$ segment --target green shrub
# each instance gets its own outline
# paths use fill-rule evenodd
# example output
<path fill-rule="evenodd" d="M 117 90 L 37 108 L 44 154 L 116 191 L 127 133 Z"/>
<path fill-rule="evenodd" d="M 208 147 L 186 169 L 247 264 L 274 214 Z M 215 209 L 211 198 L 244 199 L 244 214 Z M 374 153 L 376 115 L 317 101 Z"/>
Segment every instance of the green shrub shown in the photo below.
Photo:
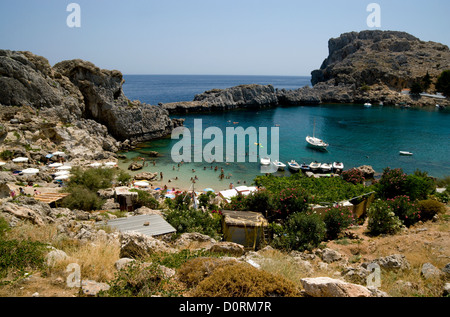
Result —
<path fill-rule="evenodd" d="M 246 210 L 249 211 L 259 212 L 264 215 L 273 214 L 275 208 L 272 195 L 270 192 L 264 189 L 252 193 L 245 198 L 245 203 L 247 207 Z"/>
<path fill-rule="evenodd" d="M 159 202 L 148 192 L 142 190 L 134 189 L 129 190 L 131 191 L 139 193 L 138 194 L 137 200 L 134 207 L 139 208 L 144 206 L 151 209 L 155 209 L 159 208 Z"/>
<path fill-rule="evenodd" d="M 338 238 L 339 234 L 349 227 L 353 222 L 354 220 L 352 212 L 348 208 L 339 206 L 340 207 L 332 207 L 325 210 L 324 221 L 326 228 L 326 237 L 331 240 Z"/>
<path fill-rule="evenodd" d="M 9 160 L 13 158 L 13 154 L 12 152 L 8 150 L 5 150 L 0 153 L 0 158 L 5 161 Z"/>
<path fill-rule="evenodd" d="M 430 200 L 423 200 L 418 202 L 421 215 L 423 221 L 432 220 L 435 215 L 446 212 L 445 211 L 445 205 L 437 201 L 429 199 Z"/>
<path fill-rule="evenodd" d="M 117 176 L 117 181 L 120 183 L 118 184 L 126 185 L 131 180 L 132 176 L 124 170 L 120 169 Z"/>
<path fill-rule="evenodd" d="M 0 278 L 4 278 L 10 270 L 23 272 L 28 269 L 43 269 L 45 266 L 45 258 L 46 246 L 44 243 L 28 241 L 8 240 L 0 239 Z"/>
<path fill-rule="evenodd" d="M 164 273 L 159 265 L 155 263 L 152 263 L 148 265 L 137 262 L 133 262 L 117 273 L 115 279 L 107 283 L 112 287 L 107 291 L 102 291 L 99 295 L 103 297 L 140 297 L 163 296 L 176 296 L 180 294 L 180 291 L 165 277 Z"/>
<path fill-rule="evenodd" d="M 97 192 L 98 190 L 103 189 L 110 188 L 112 184 L 111 183 L 114 177 L 115 173 L 113 169 L 93 168 L 88 169 L 84 170 L 80 168 L 74 168 L 71 172 L 72 176 L 68 184 L 68 187 L 77 187 L 81 186 L 93 192 Z"/>
<path fill-rule="evenodd" d="M 368 230 L 371 234 L 375 235 L 386 234 L 394 234 L 401 230 L 402 226 L 402 222 L 395 214 L 392 208 L 388 202 L 380 199 L 378 199 L 371 205 L 368 211 Z"/>
<path fill-rule="evenodd" d="M 2 239 L 5 234 L 9 229 L 9 226 L 6 220 L 2 217 L 0 217 L 0 239 Z"/>
<path fill-rule="evenodd" d="M 377 193 L 379 197 L 385 199 L 392 198 L 406 194 L 405 190 L 405 186 L 407 178 L 407 176 L 402 169 L 396 168 L 398 169 L 390 169 L 389 167 L 384 169 L 382 176 L 376 186 Z"/>
<path fill-rule="evenodd" d="M 277 297 L 296 297 L 301 295 L 293 283 L 280 276 L 272 274 L 268 272 L 259 270 L 248 264 L 244 263 L 238 263 L 224 268 L 215 269 L 211 275 L 199 283 L 192 294 L 193 297 L 230 297 L 237 298 L 250 297 L 254 298 Z"/>
<path fill-rule="evenodd" d="M 426 174 L 419 171 L 417 171 L 413 174 L 407 176 L 405 184 L 404 183 L 405 189 L 405 194 L 409 196 L 411 200 L 423 200 L 427 199 L 429 195 L 431 195 L 435 192 L 436 186 L 435 181 Z"/>
<path fill-rule="evenodd" d="M 398 196 L 392 199 L 388 199 L 387 201 L 389 205 L 392 209 L 395 214 L 403 223 L 407 227 L 409 227 L 421 220 L 421 212 L 418 204 L 412 201 L 408 196 L 404 195 L 402 196 Z"/>
<path fill-rule="evenodd" d="M 221 232 L 221 221 L 222 217 L 220 214 L 208 212 L 204 212 L 200 210 L 190 209 L 174 209 L 166 212 L 165 218 L 177 231 L 177 236 L 183 233 L 189 233 L 195 232 L 207 235 L 215 239 L 219 239 Z"/>
<path fill-rule="evenodd" d="M 311 250 L 319 245 L 324 240 L 326 233 L 326 229 L 325 224 L 319 215 L 315 214 L 309 214 L 302 212 L 298 212 L 291 215 L 287 220 L 285 225 L 272 225 L 274 232 L 274 240 L 272 241 L 272 245 L 277 248 L 288 250 L 296 250 L 300 251 Z"/>
<path fill-rule="evenodd" d="M 309 206 L 308 197 L 306 191 L 300 188 L 287 188 L 280 191 L 278 198 L 275 203 L 277 207 L 277 213 L 279 218 L 284 219 L 290 215 L 295 213 L 302 212 L 306 212 Z"/>
<path fill-rule="evenodd" d="M 362 184 L 365 180 L 364 175 L 362 171 L 356 168 L 355 168 L 350 169 L 350 170 L 342 172 L 341 177 L 346 181 L 356 185 L 357 184 Z"/>
<path fill-rule="evenodd" d="M 87 211 L 91 211 L 100 210 L 103 205 L 106 202 L 98 196 L 97 193 L 90 190 L 81 186 L 71 186 L 67 191 L 70 195 L 66 197 L 62 200 L 62 206 L 73 210 L 75 209 Z"/>

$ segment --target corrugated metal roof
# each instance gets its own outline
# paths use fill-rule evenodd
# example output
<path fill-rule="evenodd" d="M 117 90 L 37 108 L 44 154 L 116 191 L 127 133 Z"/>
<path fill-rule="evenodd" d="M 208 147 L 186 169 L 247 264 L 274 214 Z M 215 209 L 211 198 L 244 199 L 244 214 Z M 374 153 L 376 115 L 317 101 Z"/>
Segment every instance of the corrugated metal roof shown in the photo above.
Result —
<path fill-rule="evenodd" d="M 120 218 L 112 220 L 107 221 L 106 225 L 107 225 L 120 231 L 121 232 L 127 232 L 132 231 L 140 233 L 145 235 L 152 236 L 157 236 L 176 232 L 176 229 L 174 228 L 166 221 L 161 216 L 157 215 L 140 215 L 136 216 L 132 216 L 125 218 Z M 146 222 L 149 226 L 145 226 Z"/>

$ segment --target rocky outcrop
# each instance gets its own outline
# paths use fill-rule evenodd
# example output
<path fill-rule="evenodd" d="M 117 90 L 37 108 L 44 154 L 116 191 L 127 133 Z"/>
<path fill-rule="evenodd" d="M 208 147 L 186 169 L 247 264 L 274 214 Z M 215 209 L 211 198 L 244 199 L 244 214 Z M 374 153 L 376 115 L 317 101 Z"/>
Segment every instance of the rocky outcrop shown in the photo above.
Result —
<path fill-rule="evenodd" d="M 257 109 L 276 106 L 278 105 L 278 99 L 274 87 L 270 85 L 242 85 L 225 89 L 214 89 L 195 96 L 194 100 L 190 102 L 187 101 L 163 104 L 162 107 L 171 113 L 207 112 L 212 111 L 223 111 L 247 108 Z"/>
<path fill-rule="evenodd" d="M 52 67 L 46 58 L 27 52 L 0 50 L 0 115 L 2 121 L 1 139 L 10 137 L 14 142 L 13 133 L 22 146 L 28 144 L 51 150 L 52 146 L 66 148 L 76 156 L 82 153 L 87 154 L 87 159 L 95 158 L 102 151 L 115 152 L 121 147 L 116 140 L 135 144 L 168 135 L 176 127 L 182 125 L 184 121 L 170 119 L 168 111 L 160 107 L 144 104 L 138 101 L 131 101 L 124 95 L 122 87 L 124 80 L 122 74 L 115 70 L 103 70 L 89 62 L 77 59 L 61 62 Z"/>
<path fill-rule="evenodd" d="M 312 71 L 312 84 L 315 85 L 321 82 L 332 82 L 335 86 L 340 84 L 361 86 L 378 84 L 387 85 L 389 88 L 399 90 L 410 87 L 413 82 L 429 73 L 435 79 L 450 63 L 450 51 L 448 47 L 442 44 L 433 42 L 425 42 L 405 32 L 371 30 L 367 31 L 346 33 L 337 38 L 330 39 L 328 44 L 329 48 L 329 55 L 318 70 Z"/>

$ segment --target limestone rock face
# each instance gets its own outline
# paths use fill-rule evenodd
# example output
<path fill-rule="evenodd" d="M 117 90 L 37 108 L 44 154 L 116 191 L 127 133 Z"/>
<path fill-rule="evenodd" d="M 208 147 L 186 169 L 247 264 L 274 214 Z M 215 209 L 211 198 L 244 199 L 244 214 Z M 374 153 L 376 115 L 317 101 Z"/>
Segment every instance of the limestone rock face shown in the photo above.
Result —
<path fill-rule="evenodd" d="M 343 34 L 337 38 L 330 39 L 328 44 L 329 48 L 329 55 L 318 70 L 312 71 L 312 85 L 322 82 L 332 81 L 334 85 L 342 84 L 349 85 L 356 84 L 357 88 L 363 85 L 386 84 L 389 88 L 400 90 L 408 87 L 417 79 L 425 76 L 427 71 L 435 78 L 450 65 L 450 51 L 448 47 L 442 44 L 433 42 L 425 42 L 405 32 L 386 31 L 372 30 L 373 31 L 352 32 Z"/>
<path fill-rule="evenodd" d="M 61 62 L 55 65 L 54 68 L 69 79 L 77 87 L 78 87 L 84 98 L 85 104 L 85 117 L 91 118 L 100 123 L 105 125 L 113 136 L 120 140 L 130 139 L 140 141 L 144 141 L 164 136 L 171 132 L 174 127 L 172 120 L 168 117 L 168 112 L 160 107 L 144 104 L 138 101 L 132 102 L 124 95 L 122 87 L 124 81 L 123 76 L 119 71 L 113 70 L 104 70 L 97 67 L 92 63 L 77 59 Z"/>
<path fill-rule="evenodd" d="M 79 90 L 66 78 L 52 68 L 47 60 L 43 57 L 35 55 L 29 52 L 21 52 L 6 50 L 0 50 L 0 87 L 0 104 L 11 106 L 32 106 L 38 108 L 43 108 L 44 112 L 53 109 L 55 114 L 63 120 L 68 121 L 75 118 L 81 117 L 84 110 L 84 104 L 83 97 Z"/>

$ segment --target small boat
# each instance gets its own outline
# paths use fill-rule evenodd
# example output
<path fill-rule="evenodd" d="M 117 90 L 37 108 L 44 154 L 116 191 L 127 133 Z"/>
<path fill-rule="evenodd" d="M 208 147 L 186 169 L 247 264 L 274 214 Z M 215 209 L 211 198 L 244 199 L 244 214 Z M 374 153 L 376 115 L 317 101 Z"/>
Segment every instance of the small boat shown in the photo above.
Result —
<path fill-rule="evenodd" d="M 261 165 L 267 166 L 270 165 L 271 161 L 270 158 L 266 157 L 263 158 L 262 157 L 260 161 Z"/>
<path fill-rule="evenodd" d="M 366 103 L 365 102 L 364 107 L 368 108 L 372 107 L 372 104 L 370 103 Z"/>
<path fill-rule="evenodd" d="M 333 170 L 336 171 L 338 170 L 343 171 L 344 169 L 344 164 L 341 162 L 334 162 L 333 165 Z"/>
<path fill-rule="evenodd" d="M 326 163 L 322 163 L 324 164 L 321 164 L 320 168 L 322 171 L 323 172 L 328 173 L 332 171 L 332 164 Z"/>
<path fill-rule="evenodd" d="M 399 151 L 400 155 L 405 156 L 413 156 L 413 153 L 405 151 L 400 151 L 400 153 Z"/>
<path fill-rule="evenodd" d="M 275 162 L 274 160 L 273 164 L 276 166 L 279 171 L 284 171 L 286 166 L 287 165 L 281 162 L 276 160 Z"/>
<path fill-rule="evenodd" d="M 309 166 L 311 171 L 318 171 L 321 167 L 322 164 L 316 161 L 317 162 L 312 162 Z"/>
<path fill-rule="evenodd" d="M 306 137 L 306 141 L 310 147 L 320 150 L 326 150 L 329 145 L 324 141 L 320 139 L 315 137 L 315 122 L 314 120 L 314 125 L 313 136 L 308 136 Z"/>
<path fill-rule="evenodd" d="M 308 164 L 304 163 L 300 166 L 300 169 L 305 172 L 310 171 L 310 166 Z"/>
<path fill-rule="evenodd" d="M 289 169 L 294 172 L 298 172 L 300 170 L 300 166 L 296 161 L 292 160 L 289 162 L 288 163 Z"/>

